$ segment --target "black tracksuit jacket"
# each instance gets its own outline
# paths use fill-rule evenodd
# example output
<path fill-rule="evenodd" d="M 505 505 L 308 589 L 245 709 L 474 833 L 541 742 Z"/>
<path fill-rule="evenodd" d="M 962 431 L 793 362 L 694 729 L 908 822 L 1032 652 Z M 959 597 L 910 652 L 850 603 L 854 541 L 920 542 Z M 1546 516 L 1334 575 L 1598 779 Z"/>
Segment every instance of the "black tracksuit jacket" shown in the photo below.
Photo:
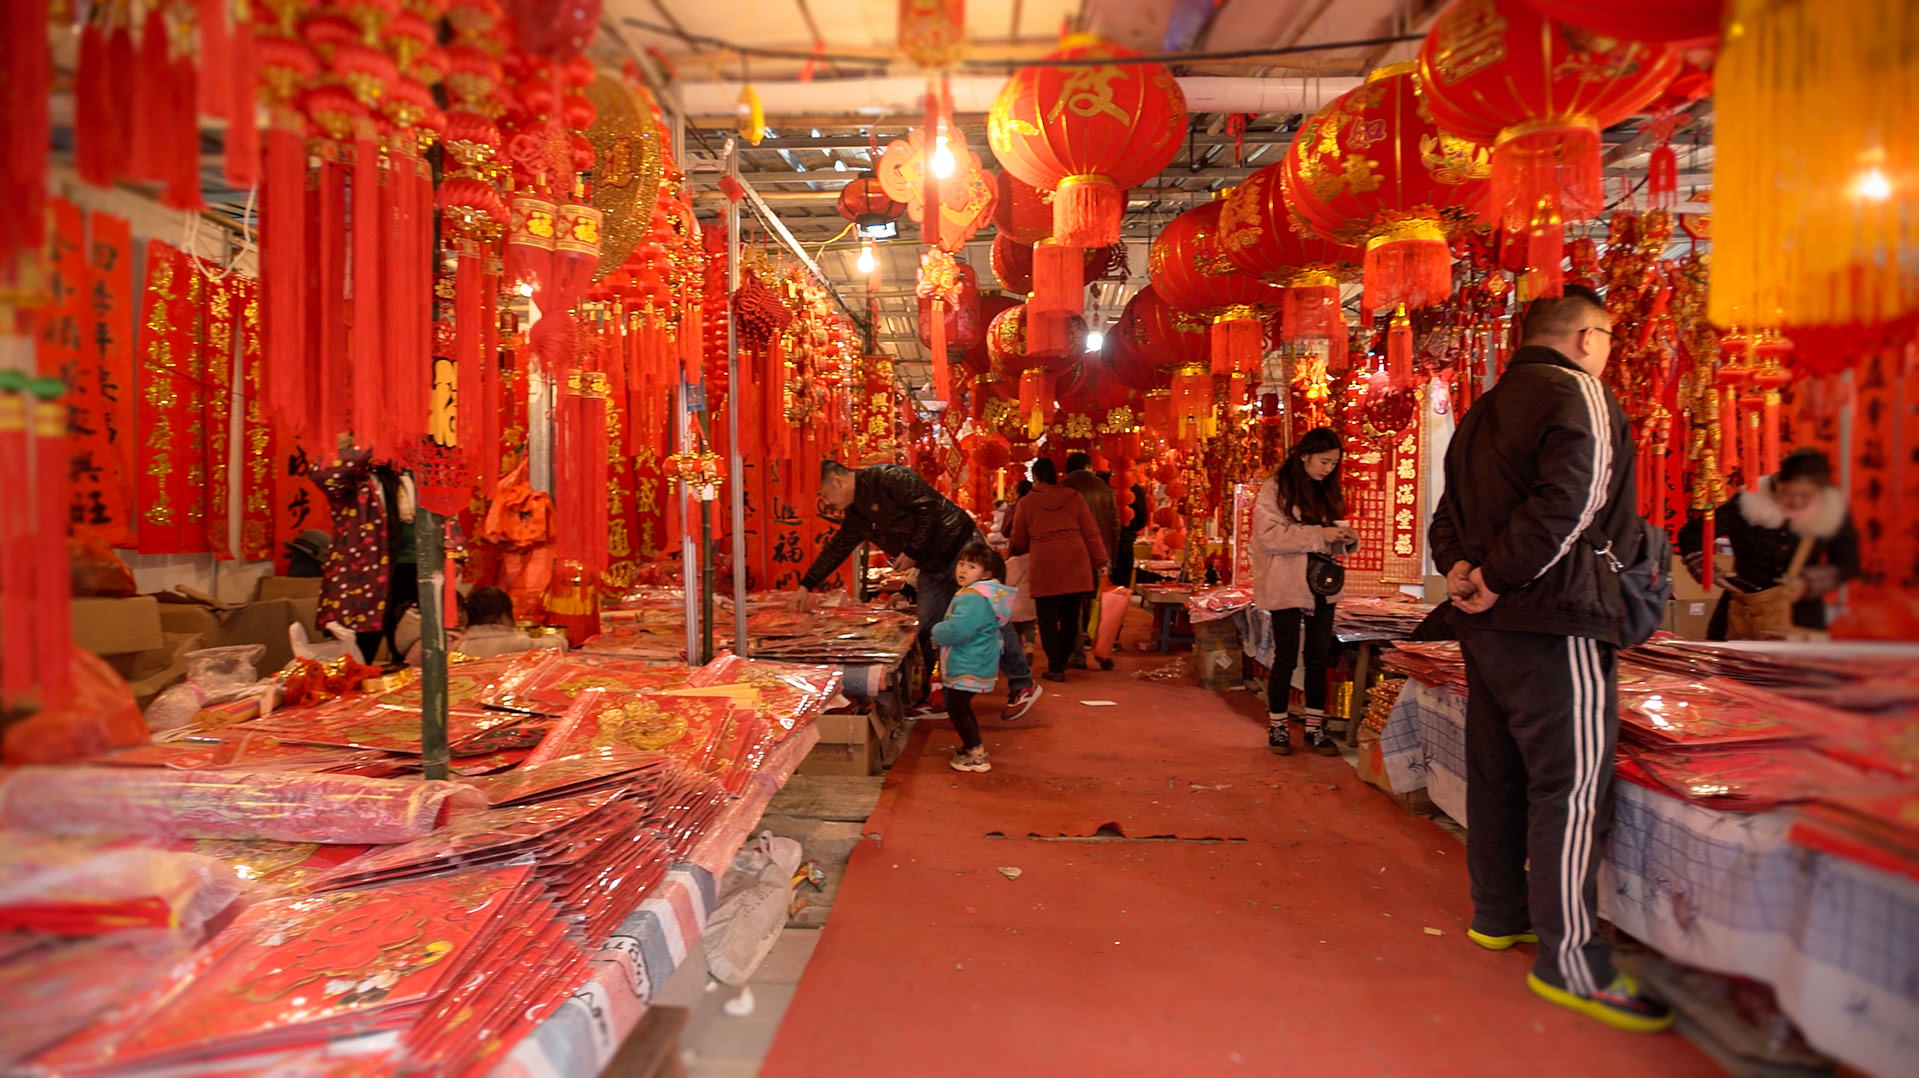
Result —
<path fill-rule="evenodd" d="M 965 511 L 943 496 L 915 472 L 899 465 L 879 464 L 855 471 L 855 496 L 838 531 L 829 538 L 800 582 L 802 587 L 814 591 L 863 543 L 872 543 L 892 558 L 904 554 L 912 558 L 923 572 L 939 574 L 951 570 L 965 544 L 979 536 L 979 528 Z"/>
<path fill-rule="evenodd" d="M 1454 435 L 1445 458 L 1446 491 L 1434 513 L 1429 534 L 1434 563 L 1442 575 L 1460 560 L 1481 568 L 1486 585 L 1501 597 L 1492 609 L 1476 616 L 1452 611 L 1453 622 L 1461 627 L 1582 637 L 1618 645 L 1625 609 L 1618 578 L 1585 535 L 1590 527 L 1612 542 L 1619 561 L 1630 565 L 1639 555 L 1640 519 L 1634 504 L 1634 443 L 1627 417 L 1607 386 L 1552 349 L 1530 345 L 1517 351 L 1496 386 L 1470 408 Z"/>

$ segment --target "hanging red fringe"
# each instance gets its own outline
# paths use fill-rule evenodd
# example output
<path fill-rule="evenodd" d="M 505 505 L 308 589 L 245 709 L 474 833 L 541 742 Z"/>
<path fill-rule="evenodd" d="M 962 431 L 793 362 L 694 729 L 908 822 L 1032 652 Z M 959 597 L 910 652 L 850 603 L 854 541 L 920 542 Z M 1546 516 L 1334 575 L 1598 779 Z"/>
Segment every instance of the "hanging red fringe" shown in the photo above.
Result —
<path fill-rule="evenodd" d="M 1298 284 L 1283 290 L 1281 306 L 1281 337 L 1290 344 L 1309 339 L 1326 339 L 1332 337 L 1336 328 L 1343 331 L 1344 326 L 1337 283 Z"/>
<path fill-rule="evenodd" d="M 228 184 L 236 188 L 252 187 L 259 180 L 260 141 L 255 90 L 256 74 L 254 38 L 251 19 L 241 17 L 236 22 L 230 48 L 228 98 L 229 118 L 224 140 L 224 175 Z"/>
<path fill-rule="evenodd" d="M 101 187 L 111 186 L 126 164 L 127 114 L 117 108 L 112 94 L 116 83 L 129 76 L 130 72 L 116 71 L 110 57 L 111 41 L 116 32 L 124 43 L 125 27 L 108 27 L 111 5 L 94 5 L 82 33 L 75 79 L 75 115 L 74 132 L 76 169 L 84 182 Z"/>
<path fill-rule="evenodd" d="M 1054 416 L 1056 391 L 1055 378 L 1050 370 L 1036 368 L 1023 371 L 1020 380 L 1019 398 L 1020 414 L 1026 422 L 1029 437 L 1037 437 Z"/>
<path fill-rule="evenodd" d="M 1033 248 L 1033 290 L 1027 311 L 1070 316 L 1082 314 L 1084 307 L 1084 251 L 1064 246 L 1051 239 L 1045 239 Z"/>
<path fill-rule="evenodd" d="M 1564 229 L 1561 216 L 1552 203 L 1542 199 L 1537 205 L 1529 225 L 1527 235 L 1527 252 L 1528 266 L 1533 271 L 1534 298 L 1563 296 L 1565 276 L 1563 263 L 1565 258 Z"/>
<path fill-rule="evenodd" d="M 498 318 L 487 318 L 481 351 L 481 396 L 482 426 L 478 450 L 480 491 L 489 500 L 497 493 L 502 463 L 502 398 L 501 387 L 502 377 L 501 326 Z M 488 269 L 483 280 L 482 295 L 496 298 L 499 287 L 498 273 L 492 272 L 493 262 L 490 258 L 483 260 Z M 423 330 L 422 346 L 431 350 L 430 327 Z M 427 255 L 431 254 L 429 225 Z M 426 297 L 430 311 L 431 294 Z"/>
<path fill-rule="evenodd" d="M 305 291 L 309 270 L 307 237 L 306 154 L 301 132 L 278 123 L 268 133 L 266 144 L 266 174 L 261 195 L 260 267 L 263 292 L 262 310 L 267 374 L 263 404 L 269 416 L 302 437 L 316 433 L 318 397 L 306 361 L 309 345 Z"/>
<path fill-rule="evenodd" d="M 232 113 L 233 97 L 233 79 L 232 62 L 233 36 L 228 21 L 229 0 L 198 0 L 197 21 L 200 71 L 196 91 L 196 107 L 200 113 L 219 119 L 229 119 Z"/>
<path fill-rule="evenodd" d="M 1212 323 L 1209 340 L 1213 374 L 1221 376 L 1250 373 L 1261 368 L 1264 349 L 1264 326 L 1250 308 L 1242 308 L 1217 316 Z"/>
<path fill-rule="evenodd" d="M 1120 242 L 1120 228 L 1126 193 L 1105 177 L 1094 175 L 1073 175 L 1062 179 L 1055 191 L 1053 237 L 1060 245 L 1073 248 L 1095 248 L 1108 246 Z"/>
<path fill-rule="evenodd" d="M 377 457 L 390 457 L 394 432 L 381 426 L 389 373 L 385 361 L 385 339 L 381 328 L 389 300 L 382 288 L 382 265 L 388 255 L 392 233 L 382 210 L 382 187 L 388 183 L 382 172 L 373 123 L 370 118 L 355 123 L 351 168 L 351 283 L 353 428 L 359 445 L 374 451 Z"/>
<path fill-rule="evenodd" d="M 0 705 L 10 711 L 23 710 L 36 693 L 35 637 L 44 634 L 34 623 L 33 597 L 35 576 L 34 513 L 22 511 L 0 512 Z M 29 459 L 29 399 L 25 371 L 0 369 L 0 496 L 8 506 L 32 506 L 29 483 L 33 473 Z M 26 327 L 16 329 L 15 322 L 25 320 L 12 312 L 0 312 L 0 335 L 26 334 Z"/>
<path fill-rule="evenodd" d="M 1646 186 L 1649 207 L 1655 209 L 1670 209 L 1678 204 L 1678 163 L 1676 153 L 1669 143 L 1663 143 L 1650 152 L 1648 163 L 1648 176 Z"/>
<path fill-rule="evenodd" d="M 953 399 L 946 336 L 946 307 L 943 299 L 936 295 L 932 301 L 929 331 L 929 357 L 932 367 L 936 399 L 950 406 Z"/>
<path fill-rule="evenodd" d="M 51 94 L 52 65 L 48 42 L 48 0 L 7 0 L 4 21 L 8 40 L 0 44 L 0 84 L 8 99 L 4 107 L 9 111 L 0 166 L 0 286 L 7 285 L 20 255 L 37 255 L 45 239 L 47 166 L 51 137 L 49 102 Z"/>
<path fill-rule="evenodd" d="M 1414 380 L 1414 344 L 1412 328 L 1406 309 L 1402 306 L 1395 313 L 1390 322 L 1386 342 L 1388 375 L 1393 388 L 1408 389 L 1412 387 Z"/>
<path fill-rule="evenodd" d="M 1542 203 L 1553 206 L 1561 216 L 1577 220 L 1595 217 L 1603 208 L 1603 170 L 1600 133 L 1595 125 L 1546 124 L 1516 134 L 1503 132 L 1491 155 L 1492 205 L 1508 227 L 1516 230 L 1526 226 Z"/>
<path fill-rule="evenodd" d="M 41 570 L 34 573 L 35 609 L 32 615 L 41 688 L 42 709 L 67 704 L 71 694 L 71 653 L 72 649 L 70 576 L 63 568 L 68 560 L 69 460 L 66 442 L 67 406 L 59 397 L 61 383 L 56 379 L 42 379 L 34 406 L 34 445 L 38 511 L 34 558 Z"/>
<path fill-rule="evenodd" d="M 390 154 L 390 180 L 380 187 L 381 205 L 380 220 L 383 231 L 395 240 L 389 250 L 388 305 L 380 324 L 384 362 L 380 380 L 385 392 L 378 394 L 375 404 L 378 410 L 378 440 L 396 459 L 409 445 L 402 432 L 408 405 L 408 391 L 417 380 L 411 360 L 413 337 L 412 318 L 426 316 L 411 309 L 415 298 L 410 290 L 413 200 L 414 188 L 407 176 L 411 167 L 406 156 L 396 151 Z"/>
<path fill-rule="evenodd" d="M 313 434 L 317 452 L 330 457 L 336 436 L 351 429 L 352 371 L 348 358 L 347 245 L 347 170 L 333 145 L 323 143 L 317 182 L 313 191 L 314 255 L 312 269 L 318 275 L 309 292 L 313 302 L 308 319 L 318 341 L 317 360 L 313 367 L 319 402 Z"/>
<path fill-rule="evenodd" d="M 1760 478 L 1771 473 L 1763 467 L 1762 432 L 1764 401 L 1762 396 L 1755 394 L 1741 398 L 1739 405 L 1741 436 L 1741 459 L 1745 491 L 1756 492 L 1760 489 Z"/>
<path fill-rule="evenodd" d="M 479 379 L 479 370 L 485 331 L 487 293 L 484 287 L 484 253 L 478 238 L 465 237 L 459 243 L 454 285 L 455 305 L 453 352 L 458 402 L 478 404 L 483 394 Z M 479 438 L 480 419 L 477 408 L 459 407 L 456 421 L 456 441 L 463 448 L 471 452 Z"/>
<path fill-rule="evenodd" d="M 1205 419 L 1212 410 L 1213 376 L 1205 366 L 1191 365 L 1180 369 L 1171 378 L 1172 423 L 1176 442 L 1188 447 L 1205 436 Z"/>
<path fill-rule="evenodd" d="M 1402 305 L 1413 308 L 1425 307 L 1449 298 L 1452 291 L 1452 253 L 1443 233 L 1435 223 L 1428 229 L 1417 227 L 1409 237 L 1392 236 L 1370 242 L 1365 253 L 1363 310 L 1379 310 Z"/>

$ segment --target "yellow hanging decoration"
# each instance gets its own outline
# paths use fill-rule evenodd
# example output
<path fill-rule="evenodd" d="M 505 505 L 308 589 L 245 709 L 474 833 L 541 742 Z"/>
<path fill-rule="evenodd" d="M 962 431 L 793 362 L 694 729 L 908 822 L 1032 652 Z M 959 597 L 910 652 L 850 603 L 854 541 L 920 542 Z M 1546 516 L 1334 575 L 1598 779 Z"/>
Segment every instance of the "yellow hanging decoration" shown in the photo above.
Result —
<path fill-rule="evenodd" d="M 764 112 L 761 100 L 755 89 L 749 84 L 743 88 L 739 96 L 736 111 L 741 122 L 741 134 L 750 145 L 758 146 L 765 136 Z"/>
<path fill-rule="evenodd" d="M 1715 77 L 1715 230 L 1708 317 L 1722 326 L 1736 323 L 1867 328 L 1919 313 L 1919 215 L 1910 210 L 1919 195 L 1919 125 L 1911 115 L 1919 96 L 1919 6 L 1908 0 L 1851 0 L 1816 4 L 1807 0 L 1732 0 Z"/>

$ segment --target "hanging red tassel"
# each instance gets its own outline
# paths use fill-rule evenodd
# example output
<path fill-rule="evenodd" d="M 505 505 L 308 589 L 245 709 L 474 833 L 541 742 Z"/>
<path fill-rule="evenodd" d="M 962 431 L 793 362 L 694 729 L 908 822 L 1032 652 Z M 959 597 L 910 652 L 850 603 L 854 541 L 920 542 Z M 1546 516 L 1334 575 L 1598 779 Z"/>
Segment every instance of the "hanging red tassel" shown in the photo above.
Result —
<path fill-rule="evenodd" d="M 1560 215 L 1555 205 L 1543 198 L 1538 204 L 1532 217 L 1527 234 L 1527 250 L 1528 266 L 1534 273 L 1534 298 L 1562 296 L 1564 291 L 1564 229 Z"/>
<path fill-rule="evenodd" d="M 1220 376 L 1245 374 L 1258 370 L 1262 365 L 1264 346 L 1264 326 L 1251 308 L 1238 307 L 1216 316 L 1211 325 L 1209 344 L 1213 374 Z"/>
<path fill-rule="evenodd" d="M 1171 381 L 1172 424 L 1175 440 L 1183 446 L 1189 446 L 1205 436 L 1205 420 L 1212 410 L 1213 378 L 1207 367 L 1195 364 L 1181 368 L 1173 374 Z"/>
<path fill-rule="evenodd" d="M 498 318 L 487 318 L 481 352 L 481 398 L 482 426 L 478 450 L 480 491 L 490 499 L 497 492 L 501 466 L 501 413 L 502 399 L 501 326 Z M 483 295 L 490 298 L 498 296 L 499 278 L 491 258 L 485 261 L 488 270 L 483 279 Z M 423 346 L 430 349 L 430 332 L 423 331 Z M 424 250 L 430 258 L 430 225 Z M 426 192 L 431 193 L 430 176 L 426 176 Z M 425 297 L 429 311 L 431 307 L 431 294 Z"/>
<path fill-rule="evenodd" d="M 233 34 L 228 22 L 229 0 L 197 0 L 197 20 L 200 67 L 196 89 L 196 106 L 199 113 L 219 119 L 229 119 L 232 113 L 233 98 L 232 65 Z"/>
<path fill-rule="evenodd" d="M 68 573 L 63 571 L 68 559 L 69 461 L 66 443 L 67 405 L 59 398 L 64 386 L 57 378 L 38 379 L 34 407 L 34 445 L 36 481 L 37 527 L 33 558 L 42 571 L 34 572 L 35 608 L 30 624 L 34 627 L 43 709 L 66 704 L 71 697 L 71 599 Z"/>
<path fill-rule="evenodd" d="M 1671 210 L 1678 202 L 1678 165 L 1676 153 L 1669 143 L 1663 143 L 1649 153 L 1646 188 L 1649 208 Z"/>
<path fill-rule="evenodd" d="M 1764 397 L 1758 394 L 1752 394 L 1741 398 L 1739 404 L 1741 420 L 1741 457 L 1745 491 L 1756 492 L 1760 489 L 1761 477 L 1771 473 L 1763 468 L 1762 453 Z"/>
<path fill-rule="evenodd" d="M 1125 192 L 1103 175 L 1070 175 L 1061 180 L 1055 191 L 1053 238 L 1063 245 L 1075 248 L 1100 248 L 1120 242 L 1120 226 L 1125 204 Z"/>
<path fill-rule="evenodd" d="M 34 622 L 33 597 L 35 573 L 34 514 L 29 511 L 0 512 L 0 706 L 9 711 L 23 710 L 36 693 L 35 638 L 45 633 Z M 8 506 L 27 507 L 33 504 L 28 490 L 31 477 L 28 380 L 25 371 L 0 369 L 0 496 Z M 16 336 L 23 346 L 27 330 L 14 324 L 25 319 L 11 311 L 0 310 L 0 334 Z"/>
<path fill-rule="evenodd" d="M 382 188 L 388 184 L 380 164 L 376 134 L 371 117 L 364 117 L 355 124 L 351 166 L 351 284 L 353 426 L 359 444 L 382 458 L 391 455 L 393 431 L 381 427 L 388 376 L 385 359 L 385 339 L 381 328 L 389 300 L 382 288 L 382 271 L 392 233 L 382 210 Z"/>
<path fill-rule="evenodd" d="M 1024 370 L 1021 375 L 1019 394 L 1020 413 L 1026 422 L 1029 438 L 1036 438 L 1051 420 L 1054 413 L 1056 390 L 1054 376 L 1051 371 L 1041 368 Z"/>
<path fill-rule="evenodd" d="M 306 360 L 309 347 L 305 290 L 309 269 L 307 236 L 306 153 L 302 135 L 283 121 L 269 131 L 266 144 L 266 175 L 261 195 L 260 267 L 263 292 L 262 308 L 267 374 L 263 403 L 269 415 L 301 437 L 315 433 L 317 399 Z"/>
<path fill-rule="evenodd" d="M 74 132 L 76 169 L 84 182 L 97 186 L 111 186 L 124 162 L 126 115 L 115 110 L 110 94 L 113 75 L 108 55 L 110 30 L 106 24 L 113 9 L 109 4 L 95 4 L 82 31 L 75 81 L 75 113 Z"/>
<path fill-rule="evenodd" d="M 1703 560 L 1700 583 L 1703 590 L 1709 592 L 1713 589 L 1716 567 L 1716 507 L 1708 505 L 1705 509 L 1702 521 L 1702 540 Z"/>
<path fill-rule="evenodd" d="M 319 400 L 313 434 L 318 452 L 330 455 L 335 437 L 351 429 L 352 377 L 348 348 L 347 253 L 347 170 L 331 143 L 321 145 L 321 161 L 314 193 L 315 256 L 311 268 L 317 276 L 310 289 L 312 304 L 308 319 L 317 339 L 317 362 L 312 369 Z"/>
<path fill-rule="evenodd" d="M 0 88 L 4 88 L 9 115 L 0 157 L 0 287 L 10 287 L 18 258 L 37 256 L 45 239 L 47 167 L 51 138 L 49 103 L 52 85 L 52 65 L 48 43 L 48 0 L 7 0 L 4 21 L 8 40 L 0 43 Z"/>
<path fill-rule="evenodd" d="M 486 320 L 483 255 L 479 239 L 469 236 L 460 241 L 455 273 L 455 307 L 453 353 L 457 383 L 458 401 L 477 405 L 482 395 L 478 374 L 485 331 L 482 323 Z M 463 449 L 472 450 L 479 437 L 479 408 L 460 407 L 456 424 L 456 439 Z"/>
<path fill-rule="evenodd" d="M 1298 283 L 1283 290 L 1281 309 L 1281 337 L 1290 344 L 1309 339 L 1327 339 L 1334 335 L 1335 329 L 1344 330 L 1337 283 L 1329 279 L 1315 280 L 1305 283 Z"/>
<path fill-rule="evenodd" d="M 953 400 L 946 337 L 946 307 L 943 299 L 936 295 L 932 302 L 932 316 L 929 328 L 929 359 L 932 366 L 935 396 L 938 400 L 950 406 Z"/>
<path fill-rule="evenodd" d="M 1555 217 L 1562 213 L 1576 220 L 1596 216 L 1603 207 L 1603 168 L 1600 131 L 1593 124 L 1539 125 L 1517 135 L 1503 135 L 1493 149 L 1491 163 L 1492 205 L 1508 227 L 1517 229 L 1536 216 L 1541 204 L 1552 206 Z"/>
<path fill-rule="evenodd" d="M 236 9 L 236 20 L 230 47 L 228 99 L 229 117 L 224 139 L 224 176 L 228 184 L 236 188 L 252 187 L 259 179 L 260 140 L 255 90 L 256 73 L 255 44 L 251 19 L 246 14 L 246 4 L 241 2 Z"/>
<path fill-rule="evenodd" d="M 1452 254 L 1444 233 L 1437 222 L 1415 221 L 1368 243 L 1364 263 L 1364 308 L 1376 310 L 1403 305 L 1416 308 L 1428 306 L 1448 298 L 1452 290 Z"/>
<path fill-rule="evenodd" d="M 936 84 L 929 76 L 926 97 L 926 109 L 922 147 L 922 196 L 923 200 L 922 241 L 936 248 L 940 247 L 941 227 L 941 180 L 934 164 L 943 133 L 942 116 L 939 105 L 940 99 Z"/>
<path fill-rule="evenodd" d="M 1029 313 L 1059 314 L 1069 316 L 1082 314 L 1084 307 L 1084 283 L 1085 255 L 1080 249 L 1062 246 L 1052 239 L 1043 239 L 1033 249 L 1033 291 L 1028 306 Z"/>
<path fill-rule="evenodd" d="M 1411 389 L 1414 381 L 1414 340 L 1407 309 L 1402 305 L 1394 314 L 1390 322 L 1386 342 L 1388 372 L 1390 383 L 1395 389 Z"/>
<path fill-rule="evenodd" d="M 173 90 L 167 58 L 168 43 L 163 3 L 148 4 L 137 43 L 133 80 L 138 90 L 131 95 L 132 114 L 130 124 L 128 175 L 135 180 L 158 180 L 164 172 L 162 143 L 173 127 L 168 113 Z"/>

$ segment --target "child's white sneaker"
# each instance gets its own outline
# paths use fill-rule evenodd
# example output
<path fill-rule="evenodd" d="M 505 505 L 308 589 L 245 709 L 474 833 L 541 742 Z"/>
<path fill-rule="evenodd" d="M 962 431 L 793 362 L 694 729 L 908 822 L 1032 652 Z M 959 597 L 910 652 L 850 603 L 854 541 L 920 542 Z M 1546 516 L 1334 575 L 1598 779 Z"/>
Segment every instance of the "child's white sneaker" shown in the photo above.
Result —
<path fill-rule="evenodd" d="M 952 770 L 963 772 L 980 773 L 990 772 L 991 768 L 987 753 L 982 746 L 970 750 L 962 749 L 956 752 L 949 764 Z"/>

